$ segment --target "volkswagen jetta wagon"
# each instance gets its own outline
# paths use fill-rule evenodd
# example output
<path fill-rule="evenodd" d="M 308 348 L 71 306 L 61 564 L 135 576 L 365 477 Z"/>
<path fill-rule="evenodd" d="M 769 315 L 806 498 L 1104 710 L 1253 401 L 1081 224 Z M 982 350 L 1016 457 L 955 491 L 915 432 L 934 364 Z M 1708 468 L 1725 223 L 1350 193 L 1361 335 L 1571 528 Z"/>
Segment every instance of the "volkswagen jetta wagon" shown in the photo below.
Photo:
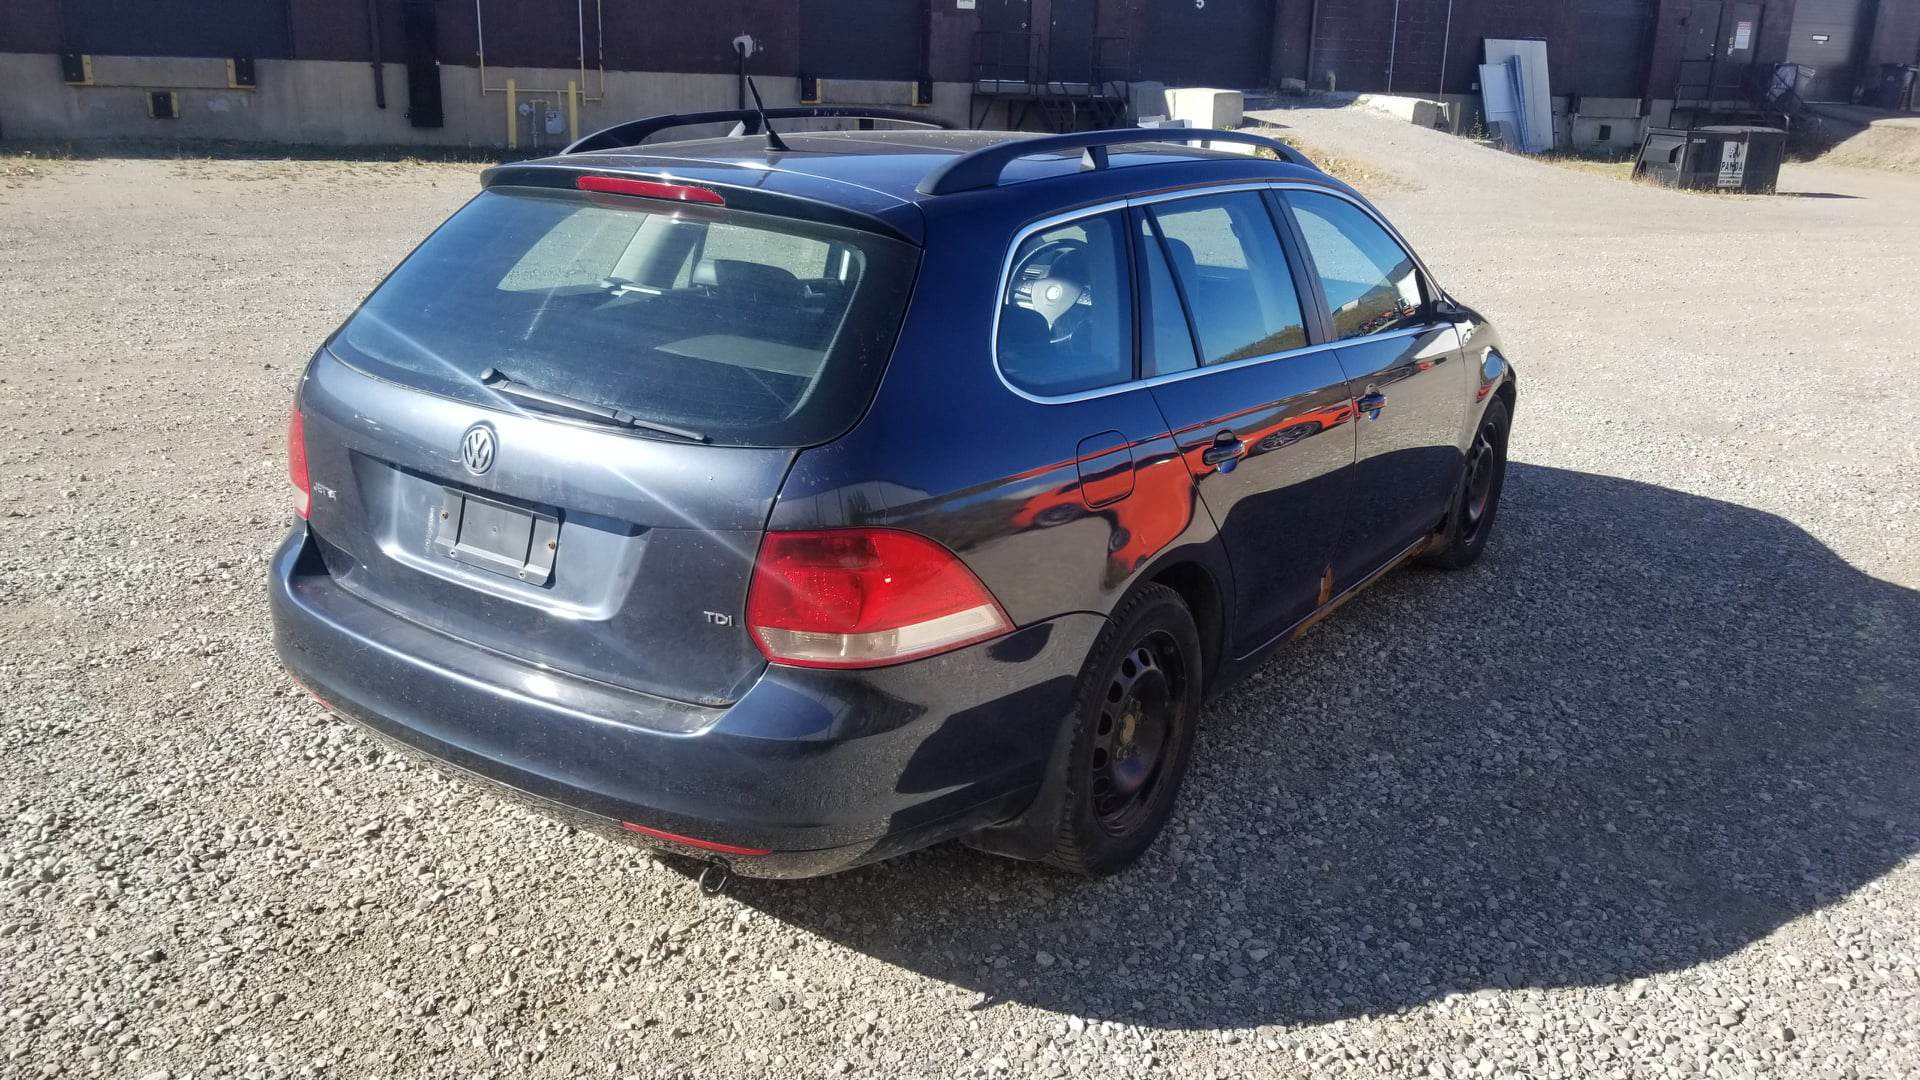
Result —
<path fill-rule="evenodd" d="M 397 267 L 313 357 L 296 392 L 288 445 L 299 518 L 271 564 L 277 651 L 296 679 L 342 717 L 591 827 L 767 878 L 826 874 L 951 838 L 1089 874 L 1114 873 L 1142 855 L 1173 813 L 1204 702 L 1383 573 L 1412 560 L 1463 568 L 1485 550 L 1500 495 L 1516 382 L 1492 325 L 1451 296 L 1368 201 L 1284 145 L 1247 132 L 1113 130 L 1057 136 L 873 127 L 874 111 L 814 109 L 646 118 L 589 137 L 558 156 L 488 169 L 479 192 Z M 733 134 L 639 144 L 670 128 L 735 121 Z M 768 121 L 797 117 L 819 130 L 774 134 Z"/>

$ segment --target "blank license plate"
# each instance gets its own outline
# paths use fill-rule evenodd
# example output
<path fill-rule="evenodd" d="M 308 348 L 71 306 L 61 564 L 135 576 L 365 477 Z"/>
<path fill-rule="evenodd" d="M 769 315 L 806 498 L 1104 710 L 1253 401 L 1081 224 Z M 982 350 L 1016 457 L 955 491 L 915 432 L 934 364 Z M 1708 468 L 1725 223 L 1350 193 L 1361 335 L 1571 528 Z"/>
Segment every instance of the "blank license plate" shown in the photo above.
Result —
<path fill-rule="evenodd" d="M 455 561 L 536 584 L 545 584 L 551 576 L 557 551 L 558 521 L 554 516 L 446 488 L 433 542 L 435 550 Z"/>

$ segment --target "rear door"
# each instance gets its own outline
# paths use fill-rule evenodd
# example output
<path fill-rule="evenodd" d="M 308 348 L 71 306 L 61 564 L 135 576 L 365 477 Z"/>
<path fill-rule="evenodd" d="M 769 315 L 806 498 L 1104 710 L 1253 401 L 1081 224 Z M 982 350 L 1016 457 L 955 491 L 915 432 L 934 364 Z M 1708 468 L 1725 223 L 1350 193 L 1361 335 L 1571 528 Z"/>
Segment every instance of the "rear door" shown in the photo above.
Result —
<path fill-rule="evenodd" d="M 1160 201 L 1135 212 L 1144 300 L 1143 337 L 1153 343 L 1153 393 L 1222 536 L 1235 577 L 1236 653 L 1251 652 L 1306 616 L 1328 596 L 1325 582 L 1348 496 L 1345 475 L 1354 460 L 1353 408 L 1345 376 L 1332 350 L 1317 347 L 1309 328 L 1308 281 L 1289 257 L 1267 202 L 1257 190 Z M 1166 317 L 1169 309 L 1182 312 L 1179 322 Z"/>
<path fill-rule="evenodd" d="M 1462 438 L 1472 397 L 1471 374 L 1461 360 L 1459 335 L 1451 323 L 1434 318 L 1429 287 L 1408 251 L 1360 205 L 1330 193 L 1289 190 L 1284 193 L 1314 277 L 1316 302 L 1322 302 L 1331 335 L 1338 341 L 1337 359 L 1353 391 L 1358 415 L 1356 461 L 1334 563 L 1336 590 L 1348 588 L 1434 528 L 1444 516 L 1460 472 Z"/>
<path fill-rule="evenodd" d="M 334 579 L 361 599 L 454 637 L 564 672 L 702 705 L 729 703 L 765 665 L 739 618 L 768 510 L 798 449 L 834 438 L 860 415 L 890 352 L 917 260 L 912 246 L 867 233 L 661 198 L 493 187 L 462 209 L 389 277 L 317 357 L 299 394 L 312 490 L 309 524 Z"/>

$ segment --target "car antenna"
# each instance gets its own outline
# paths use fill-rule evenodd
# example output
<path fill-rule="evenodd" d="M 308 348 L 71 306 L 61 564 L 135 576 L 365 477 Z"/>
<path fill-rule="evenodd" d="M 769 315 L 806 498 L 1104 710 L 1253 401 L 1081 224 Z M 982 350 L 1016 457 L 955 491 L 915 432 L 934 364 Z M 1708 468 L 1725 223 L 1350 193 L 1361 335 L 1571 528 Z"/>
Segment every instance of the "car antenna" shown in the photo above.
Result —
<path fill-rule="evenodd" d="M 759 92 L 752 78 L 748 76 L 745 81 L 753 100 L 760 124 L 765 134 L 767 149 L 772 151 L 789 152 L 790 148 L 780 137 L 772 127 L 767 115 Z"/>

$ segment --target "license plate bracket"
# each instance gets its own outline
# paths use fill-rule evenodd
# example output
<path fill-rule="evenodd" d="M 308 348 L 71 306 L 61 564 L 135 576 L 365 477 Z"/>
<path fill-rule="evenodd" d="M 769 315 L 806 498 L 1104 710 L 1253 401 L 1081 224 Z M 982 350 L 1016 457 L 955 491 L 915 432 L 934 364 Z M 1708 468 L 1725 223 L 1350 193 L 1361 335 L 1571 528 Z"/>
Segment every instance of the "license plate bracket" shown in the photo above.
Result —
<path fill-rule="evenodd" d="M 449 487 L 444 492 L 432 542 L 434 550 L 456 562 L 542 586 L 551 579 L 556 556 L 559 523 L 556 515 L 488 498 Z"/>

